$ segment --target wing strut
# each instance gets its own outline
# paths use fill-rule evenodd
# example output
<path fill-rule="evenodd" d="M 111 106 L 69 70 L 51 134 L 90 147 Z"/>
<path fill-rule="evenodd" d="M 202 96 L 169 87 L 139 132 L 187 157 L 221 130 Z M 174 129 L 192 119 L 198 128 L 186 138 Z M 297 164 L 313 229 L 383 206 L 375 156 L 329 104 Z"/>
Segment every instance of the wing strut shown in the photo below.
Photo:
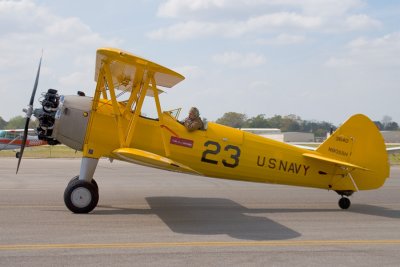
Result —
<path fill-rule="evenodd" d="M 129 123 L 128 133 L 126 139 L 125 144 L 130 144 L 133 138 L 133 137 L 138 119 L 141 112 L 142 107 L 149 85 L 149 78 L 147 74 L 143 84 L 142 89 L 140 93 L 139 99 L 137 101 L 133 116 L 132 117 Z"/>
<path fill-rule="evenodd" d="M 94 124 L 101 123 L 101 118 L 97 116 L 97 112 L 102 106 L 106 106 L 108 111 L 114 118 L 115 124 L 112 126 L 116 128 L 117 147 L 125 148 L 130 146 L 137 141 L 132 139 L 136 136 L 135 131 L 141 116 L 142 109 L 146 96 L 153 96 L 158 116 L 158 120 L 153 121 L 152 125 L 157 127 L 163 144 L 162 150 L 160 154 L 167 157 L 171 155 L 167 138 L 167 134 L 162 127 L 163 123 L 163 115 L 160 104 L 159 95 L 162 91 L 156 87 L 157 85 L 169 88 L 173 86 L 184 79 L 182 75 L 152 62 L 124 52 L 109 48 L 97 50 L 96 69 L 95 78 L 97 82 L 96 91 L 93 100 L 92 111 L 87 128 L 83 153 L 83 157 L 98 157 L 105 154 L 90 140 L 94 140 L 98 137 L 90 134 Z M 128 99 L 124 100 L 120 100 L 116 90 L 130 93 Z"/>
<path fill-rule="evenodd" d="M 151 79 L 152 87 L 157 110 L 158 113 L 160 130 L 164 148 L 165 155 L 168 157 L 169 157 L 171 153 L 170 152 L 169 145 L 168 147 L 164 131 L 162 129 L 163 122 L 163 118 L 160 104 L 158 91 L 156 86 L 156 82 L 154 77 L 152 74 Z"/>
<path fill-rule="evenodd" d="M 126 146 L 125 144 L 124 131 L 122 123 L 122 116 L 121 111 L 118 105 L 117 99 L 116 98 L 115 89 L 112 80 L 112 76 L 108 64 L 103 64 L 103 69 L 105 73 L 106 80 L 110 95 L 113 108 L 114 114 L 118 129 L 118 135 L 121 148 Z"/>

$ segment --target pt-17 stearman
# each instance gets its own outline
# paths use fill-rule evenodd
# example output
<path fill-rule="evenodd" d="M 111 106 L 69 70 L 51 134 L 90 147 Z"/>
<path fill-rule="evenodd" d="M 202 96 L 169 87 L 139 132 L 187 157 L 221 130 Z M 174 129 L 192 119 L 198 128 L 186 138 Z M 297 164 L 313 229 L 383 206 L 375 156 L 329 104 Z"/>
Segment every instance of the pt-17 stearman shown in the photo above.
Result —
<path fill-rule="evenodd" d="M 63 96 L 58 94 L 57 90 L 49 89 L 41 102 L 42 108 L 33 110 L 33 102 L 39 78 L 40 62 L 30 103 L 27 111 L 26 129 L 32 114 L 39 118 L 38 137 L 52 144 L 61 143 L 83 153 L 79 175 L 75 176 L 67 185 L 64 195 L 65 204 L 73 213 L 89 213 L 96 207 L 99 197 L 98 185 L 93 178 L 99 159 L 103 157 L 179 172 L 218 178 L 264 183 L 280 184 L 333 190 L 340 195 L 339 206 L 343 209 L 349 208 L 350 204 L 348 197 L 357 191 L 376 189 L 382 186 L 389 175 L 389 166 L 387 153 L 383 138 L 374 123 L 364 115 L 358 114 L 351 117 L 314 151 L 272 140 L 233 128 L 210 122 L 201 130 L 189 132 L 178 119 L 174 112 L 162 111 L 159 96 L 164 91 L 185 79 L 182 75 L 158 64 L 118 49 L 108 48 L 97 49 L 95 76 L 97 83 L 93 98 L 83 94 Z M 141 113 L 144 101 L 153 98 L 156 117 L 150 118 Z M 24 151 L 24 144 L 21 148 L 17 171 Z"/>

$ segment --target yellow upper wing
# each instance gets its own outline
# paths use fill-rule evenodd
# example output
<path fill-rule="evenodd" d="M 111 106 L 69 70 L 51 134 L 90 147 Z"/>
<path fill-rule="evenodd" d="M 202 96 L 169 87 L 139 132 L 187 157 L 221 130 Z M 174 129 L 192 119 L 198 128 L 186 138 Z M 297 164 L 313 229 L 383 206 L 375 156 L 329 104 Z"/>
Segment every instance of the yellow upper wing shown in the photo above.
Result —
<path fill-rule="evenodd" d="M 157 85 L 160 86 L 170 88 L 174 86 L 178 83 L 184 80 L 184 76 L 170 69 L 148 60 L 118 49 L 110 48 L 101 48 L 97 50 L 95 74 L 95 80 L 96 82 L 101 68 L 102 62 L 106 62 L 109 64 L 113 82 L 116 89 L 127 91 L 131 91 L 133 87 L 139 82 L 141 82 L 146 72 L 152 72 L 154 76 Z"/>

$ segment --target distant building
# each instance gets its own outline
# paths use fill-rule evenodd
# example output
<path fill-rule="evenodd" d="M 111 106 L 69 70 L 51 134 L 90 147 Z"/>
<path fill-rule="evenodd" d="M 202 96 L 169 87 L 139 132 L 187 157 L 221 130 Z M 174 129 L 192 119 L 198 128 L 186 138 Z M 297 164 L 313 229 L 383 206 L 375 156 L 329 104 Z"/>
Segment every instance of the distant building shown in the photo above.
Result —
<path fill-rule="evenodd" d="M 283 142 L 284 138 L 282 133 L 281 133 L 280 129 L 274 128 L 241 128 L 241 130 L 248 132 L 264 137 L 278 141 Z"/>
<path fill-rule="evenodd" d="M 242 128 L 241 130 L 262 136 L 271 139 L 282 142 L 314 142 L 314 135 L 313 133 L 291 132 L 286 132 L 282 133 L 280 129 L 274 128 Z"/>
<path fill-rule="evenodd" d="M 400 131 L 381 131 L 381 133 L 385 141 L 385 143 L 400 143 Z"/>
<path fill-rule="evenodd" d="M 283 141 L 286 142 L 314 142 L 315 140 L 315 138 L 313 133 L 295 132 L 285 132 L 283 133 L 284 137 Z"/>

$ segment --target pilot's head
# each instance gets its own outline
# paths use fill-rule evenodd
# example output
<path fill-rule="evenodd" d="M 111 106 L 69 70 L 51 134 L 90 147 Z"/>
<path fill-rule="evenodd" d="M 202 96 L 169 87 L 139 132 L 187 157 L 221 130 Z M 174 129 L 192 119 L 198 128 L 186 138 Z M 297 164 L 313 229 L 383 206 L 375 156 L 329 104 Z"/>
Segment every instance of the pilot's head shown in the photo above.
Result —
<path fill-rule="evenodd" d="M 194 119 L 199 117 L 200 115 L 199 111 L 196 107 L 192 107 L 189 112 L 189 118 Z"/>

